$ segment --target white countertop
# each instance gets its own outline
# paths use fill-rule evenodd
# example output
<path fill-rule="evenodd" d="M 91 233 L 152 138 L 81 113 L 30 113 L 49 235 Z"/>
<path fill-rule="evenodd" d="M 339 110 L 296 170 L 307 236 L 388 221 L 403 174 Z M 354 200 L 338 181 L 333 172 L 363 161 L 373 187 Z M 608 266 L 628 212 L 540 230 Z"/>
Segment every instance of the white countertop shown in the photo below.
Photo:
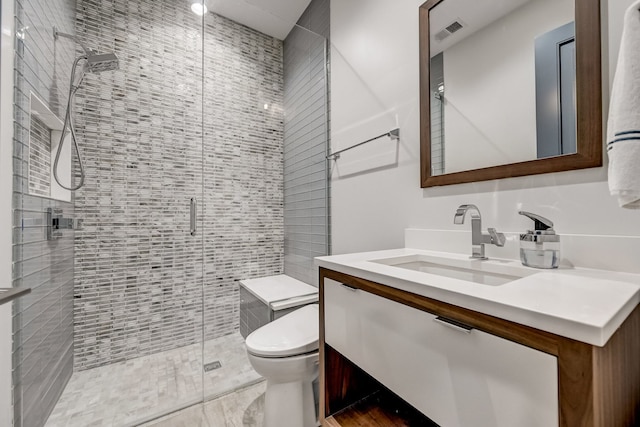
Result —
<path fill-rule="evenodd" d="M 522 266 L 519 261 L 494 259 L 484 261 L 472 260 L 466 255 L 404 248 L 400 249 L 320 257 L 315 258 L 315 265 L 379 283 L 395 288 L 553 333 L 597 346 L 604 346 L 617 329 L 640 302 L 640 275 L 579 268 L 563 268 L 551 270 L 536 269 Z M 498 286 L 485 285 L 378 263 L 371 261 L 408 255 L 421 255 L 446 259 L 469 268 L 518 276 L 525 276 Z"/>

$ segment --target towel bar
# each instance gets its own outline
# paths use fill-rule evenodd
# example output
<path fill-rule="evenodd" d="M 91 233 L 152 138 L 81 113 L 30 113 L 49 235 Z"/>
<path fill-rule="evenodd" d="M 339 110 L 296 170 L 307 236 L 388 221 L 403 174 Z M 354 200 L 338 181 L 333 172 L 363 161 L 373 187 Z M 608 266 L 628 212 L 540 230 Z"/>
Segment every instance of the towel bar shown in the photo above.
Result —
<path fill-rule="evenodd" d="M 393 140 L 400 140 L 400 128 L 395 128 L 388 132 L 383 134 L 367 140 L 346 148 L 330 154 L 326 156 L 326 160 L 336 160 L 340 157 L 340 153 L 347 151 L 367 143 L 381 138 L 387 136 Z"/>

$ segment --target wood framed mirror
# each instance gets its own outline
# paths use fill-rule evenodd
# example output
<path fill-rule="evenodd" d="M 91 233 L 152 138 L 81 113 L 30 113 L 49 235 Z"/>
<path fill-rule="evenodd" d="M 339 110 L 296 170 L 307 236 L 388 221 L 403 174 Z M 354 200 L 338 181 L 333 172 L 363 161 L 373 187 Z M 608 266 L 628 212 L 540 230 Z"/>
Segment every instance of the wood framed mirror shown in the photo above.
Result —
<path fill-rule="evenodd" d="M 602 121 L 600 0 L 501 0 L 482 2 L 475 0 L 428 0 L 419 8 L 420 74 L 421 188 L 596 167 L 602 165 Z M 565 11 L 533 10 L 547 3 L 565 3 Z M 537 15 L 543 28 L 528 25 L 535 20 Z M 487 3 L 493 3 L 498 10 L 487 9 Z M 517 38 L 522 38 L 520 45 L 514 45 Z M 549 54 L 546 45 L 555 50 Z M 544 87 L 552 88 L 551 92 L 545 92 Z M 573 12 L 573 20 L 566 14 Z"/>

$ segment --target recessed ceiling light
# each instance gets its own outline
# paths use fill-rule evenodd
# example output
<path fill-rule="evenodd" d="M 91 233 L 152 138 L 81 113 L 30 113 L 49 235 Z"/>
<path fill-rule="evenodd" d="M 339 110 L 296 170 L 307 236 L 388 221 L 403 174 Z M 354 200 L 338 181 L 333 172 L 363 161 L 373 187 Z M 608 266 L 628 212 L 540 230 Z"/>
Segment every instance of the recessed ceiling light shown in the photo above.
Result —
<path fill-rule="evenodd" d="M 205 4 L 204 4 L 200 2 L 196 1 L 191 4 L 191 9 L 196 15 L 201 16 L 202 16 L 208 12 L 208 10 Z"/>

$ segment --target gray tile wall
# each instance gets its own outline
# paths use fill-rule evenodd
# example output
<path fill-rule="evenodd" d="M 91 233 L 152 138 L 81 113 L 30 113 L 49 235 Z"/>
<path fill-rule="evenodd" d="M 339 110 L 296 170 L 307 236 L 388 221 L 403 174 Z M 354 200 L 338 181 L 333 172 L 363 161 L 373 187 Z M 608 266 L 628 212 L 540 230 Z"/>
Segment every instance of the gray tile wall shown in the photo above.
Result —
<path fill-rule="evenodd" d="M 242 286 L 240 286 L 240 333 L 245 339 L 250 333 L 271 321 L 270 309 L 267 305 L 256 297 Z"/>
<path fill-rule="evenodd" d="M 284 96 L 285 115 L 284 132 L 284 178 L 285 274 L 314 285 L 313 257 L 330 254 L 328 206 L 329 194 L 326 157 L 328 144 L 328 98 L 325 65 L 325 38 L 329 39 L 329 0 L 313 0 L 298 22 L 299 27 L 294 28 L 284 41 L 284 71 L 285 75 Z"/>
<path fill-rule="evenodd" d="M 87 171 L 87 186 L 76 194 L 77 217 L 84 219 L 84 230 L 76 232 L 75 349 L 76 368 L 83 369 L 137 357 L 199 341 L 202 335 L 202 283 L 204 279 L 204 326 L 207 340 L 233 332 L 239 328 L 239 301 L 238 280 L 281 273 L 283 252 L 282 173 L 282 42 L 215 15 L 206 15 L 203 54 L 202 22 L 183 2 L 144 0 L 78 0 L 77 31 L 87 44 L 101 51 L 115 51 L 121 62 L 120 70 L 87 77 L 84 88 L 78 93 L 78 134 L 84 142 Z M 199 231 L 194 238 L 189 233 L 189 198 L 199 198 Z"/>
<path fill-rule="evenodd" d="M 47 242 L 45 231 L 45 210 L 50 207 L 62 208 L 65 216 L 74 217 L 73 205 L 35 196 L 29 195 L 28 173 L 30 120 L 29 109 L 29 98 L 32 91 L 61 118 L 65 104 L 71 62 L 74 56 L 74 45 L 54 42 L 53 26 L 72 34 L 74 30 L 75 0 L 16 0 L 16 29 L 23 29 L 24 39 L 17 39 L 15 47 L 14 171 L 13 274 L 13 286 L 31 287 L 33 292 L 14 302 L 13 331 L 13 385 L 15 426 L 36 427 L 43 425 L 71 375 L 73 366 L 73 231 L 64 230 L 60 239 Z"/>

